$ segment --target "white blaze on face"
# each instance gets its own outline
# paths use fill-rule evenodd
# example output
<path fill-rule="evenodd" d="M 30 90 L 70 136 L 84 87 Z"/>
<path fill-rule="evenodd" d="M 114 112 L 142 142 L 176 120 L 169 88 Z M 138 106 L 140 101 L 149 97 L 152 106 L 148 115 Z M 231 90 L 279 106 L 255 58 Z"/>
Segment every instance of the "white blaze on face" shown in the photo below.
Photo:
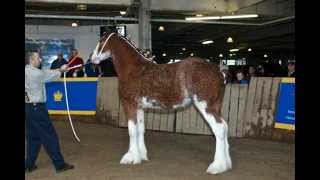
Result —
<path fill-rule="evenodd" d="M 96 47 L 93 52 L 92 57 L 93 58 L 91 58 L 93 63 L 95 64 L 99 64 L 101 62 L 99 61 L 98 60 L 98 48 L 100 43 L 98 42 L 97 46 Z"/>
<path fill-rule="evenodd" d="M 92 62 L 95 64 L 99 64 L 101 61 L 106 59 L 110 57 L 111 55 L 111 54 L 110 50 L 104 50 L 104 52 L 102 52 L 104 48 L 103 46 L 100 50 L 99 52 L 98 49 L 100 45 L 100 43 L 98 43 L 94 51 L 93 50 L 92 58 Z"/>

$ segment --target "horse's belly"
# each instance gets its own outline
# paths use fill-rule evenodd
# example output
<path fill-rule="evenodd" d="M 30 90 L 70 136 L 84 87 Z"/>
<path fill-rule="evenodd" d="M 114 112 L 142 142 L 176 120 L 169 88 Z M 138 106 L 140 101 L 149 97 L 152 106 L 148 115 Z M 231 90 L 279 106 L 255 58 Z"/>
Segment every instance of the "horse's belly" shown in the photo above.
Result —
<path fill-rule="evenodd" d="M 183 108 L 191 104 L 192 101 L 191 98 L 188 97 L 183 99 L 183 100 L 177 103 L 171 104 L 167 104 L 169 103 L 159 101 L 145 97 L 143 97 L 140 102 L 140 104 L 139 102 L 140 108 L 147 109 L 174 109 Z"/>

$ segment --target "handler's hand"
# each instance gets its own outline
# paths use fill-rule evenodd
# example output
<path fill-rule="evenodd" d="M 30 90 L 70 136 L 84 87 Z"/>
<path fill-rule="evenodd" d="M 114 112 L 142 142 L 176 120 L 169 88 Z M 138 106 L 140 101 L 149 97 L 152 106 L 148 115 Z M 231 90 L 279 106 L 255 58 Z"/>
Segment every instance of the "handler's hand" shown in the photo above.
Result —
<path fill-rule="evenodd" d="M 68 71 L 68 67 L 70 67 L 66 64 L 65 64 L 61 66 L 59 70 L 62 72 L 64 72 Z"/>

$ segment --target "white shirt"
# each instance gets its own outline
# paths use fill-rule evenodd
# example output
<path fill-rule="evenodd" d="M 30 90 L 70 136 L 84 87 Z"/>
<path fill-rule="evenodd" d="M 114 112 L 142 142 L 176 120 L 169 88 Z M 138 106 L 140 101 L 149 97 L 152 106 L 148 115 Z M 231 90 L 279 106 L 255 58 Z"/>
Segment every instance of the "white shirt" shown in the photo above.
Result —
<path fill-rule="evenodd" d="M 31 65 L 26 65 L 25 68 L 25 91 L 27 94 L 30 102 L 38 103 L 42 103 L 46 102 L 46 96 L 45 83 L 51 81 L 59 79 L 61 72 L 57 70 L 41 70 Z"/>

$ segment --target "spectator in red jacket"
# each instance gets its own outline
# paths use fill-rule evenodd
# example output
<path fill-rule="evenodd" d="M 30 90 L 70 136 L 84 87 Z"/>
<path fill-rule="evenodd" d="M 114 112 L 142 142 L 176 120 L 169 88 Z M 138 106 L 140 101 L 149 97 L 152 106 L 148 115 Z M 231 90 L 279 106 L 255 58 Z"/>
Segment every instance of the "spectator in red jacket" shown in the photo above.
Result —
<path fill-rule="evenodd" d="M 69 60 L 68 59 L 68 63 L 69 67 L 72 67 L 77 65 L 84 64 L 84 61 L 83 60 L 79 55 L 78 51 L 75 48 L 73 51 L 72 49 L 72 54 Z M 84 75 L 83 67 L 79 67 L 79 68 L 72 69 L 67 73 L 67 77 L 83 77 Z"/>

